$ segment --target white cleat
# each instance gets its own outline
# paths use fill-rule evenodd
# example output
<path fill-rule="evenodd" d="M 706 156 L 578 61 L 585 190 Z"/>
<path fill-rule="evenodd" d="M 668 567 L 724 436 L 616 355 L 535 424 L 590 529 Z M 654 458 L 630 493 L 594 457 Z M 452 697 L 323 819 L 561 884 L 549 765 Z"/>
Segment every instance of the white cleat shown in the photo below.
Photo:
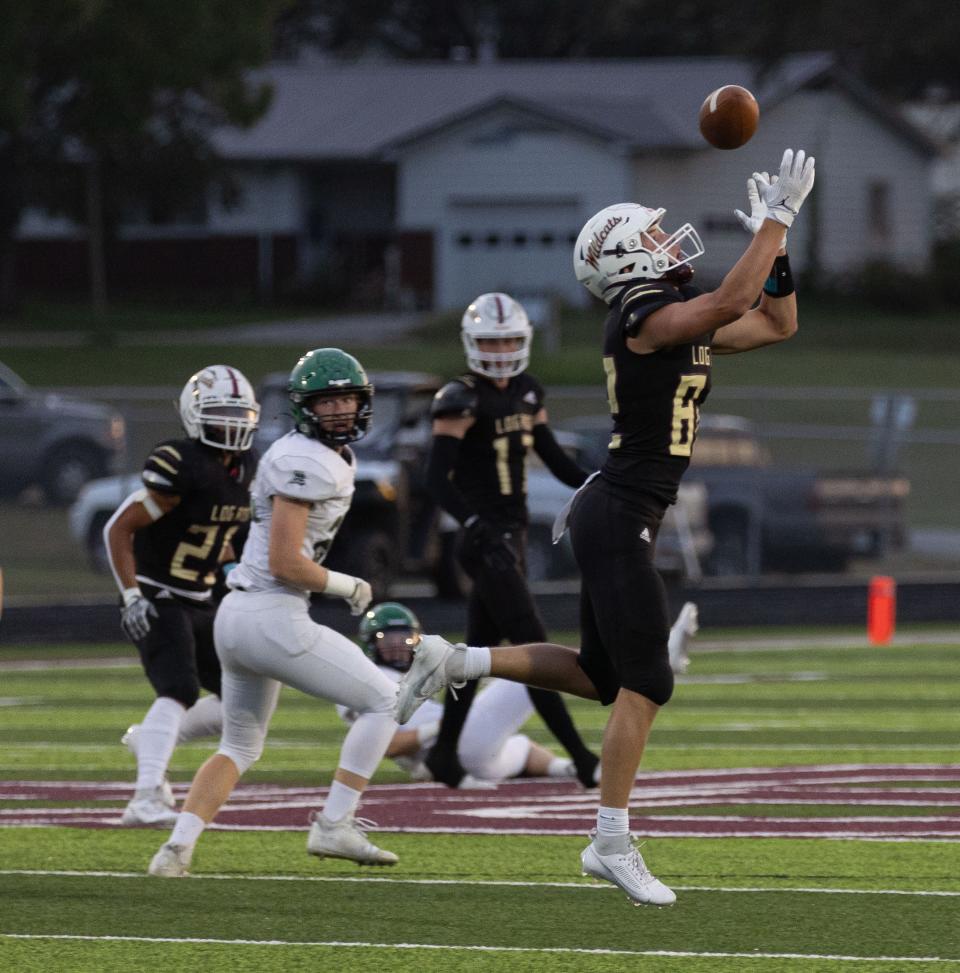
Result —
<path fill-rule="evenodd" d="M 395 715 L 396 722 L 401 725 L 407 723 L 420 705 L 432 697 L 440 690 L 449 685 L 457 685 L 446 676 L 447 663 L 456 653 L 465 651 L 465 646 L 454 646 L 438 635 L 424 635 L 413 651 L 414 657 L 409 670 L 399 682 Z"/>
<path fill-rule="evenodd" d="M 163 844 L 153 858 L 148 868 L 148 874 L 156 877 L 173 878 L 189 877 L 189 868 L 194 848 L 182 845 L 174 845 L 168 842 Z"/>
<path fill-rule="evenodd" d="M 138 759 L 138 747 L 139 735 L 141 724 L 131 724 L 121 738 L 121 743 L 125 746 L 135 759 Z M 176 801 L 169 781 L 165 776 L 161 785 L 161 799 L 166 806 L 172 809 L 176 807 Z"/>
<path fill-rule="evenodd" d="M 698 610 L 696 604 L 692 602 L 686 602 L 682 607 L 676 621 L 671 629 L 668 645 L 670 666 L 675 674 L 684 674 L 689 666 L 688 642 L 697 632 L 699 628 L 698 619 Z"/>
<path fill-rule="evenodd" d="M 319 812 L 314 812 L 311 816 L 311 827 L 307 842 L 307 852 L 320 858 L 335 858 L 352 860 L 361 865 L 392 865 L 398 863 L 398 857 L 393 853 L 379 848 L 370 842 L 362 828 L 374 828 L 374 823 L 349 815 L 337 823 L 331 822 Z"/>
<path fill-rule="evenodd" d="M 621 888 L 635 905 L 646 905 L 668 906 L 675 903 L 676 899 L 675 893 L 651 874 L 638 849 L 634 847 L 626 854 L 601 855 L 596 848 L 594 840 L 581 854 L 582 869 L 584 875 L 610 882 Z"/>
<path fill-rule="evenodd" d="M 128 804 L 122 815 L 121 824 L 132 827 L 172 827 L 176 822 L 179 813 L 167 805 L 162 798 L 162 788 L 156 788 L 152 793 L 139 797 L 134 797 Z"/>

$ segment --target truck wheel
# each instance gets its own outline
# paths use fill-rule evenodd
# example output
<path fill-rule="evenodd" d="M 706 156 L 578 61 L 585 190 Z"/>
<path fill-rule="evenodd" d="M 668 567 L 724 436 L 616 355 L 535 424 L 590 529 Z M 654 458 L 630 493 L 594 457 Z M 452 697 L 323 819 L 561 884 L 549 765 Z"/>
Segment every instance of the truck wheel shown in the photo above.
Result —
<path fill-rule="evenodd" d="M 52 451 L 46 458 L 43 469 L 42 484 L 49 504 L 61 506 L 68 504 L 75 500 L 82 486 L 88 481 L 105 474 L 102 454 L 96 448 L 80 443 L 69 443 Z"/>
<path fill-rule="evenodd" d="M 712 549 L 705 566 L 706 573 L 713 576 L 740 575 L 749 573 L 747 550 L 747 537 L 745 525 L 734 521 L 723 521 L 711 527 L 714 541 Z"/>

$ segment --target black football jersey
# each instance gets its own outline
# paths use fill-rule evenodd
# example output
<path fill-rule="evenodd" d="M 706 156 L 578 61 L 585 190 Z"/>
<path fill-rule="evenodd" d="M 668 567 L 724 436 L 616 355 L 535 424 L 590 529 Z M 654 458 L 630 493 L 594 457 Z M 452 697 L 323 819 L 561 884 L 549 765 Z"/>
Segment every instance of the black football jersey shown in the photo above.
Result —
<path fill-rule="evenodd" d="M 138 580 L 155 583 L 176 590 L 204 595 L 214 586 L 223 548 L 250 519 L 249 489 L 256 462 L 253 452 L 237 453 L 231 465 L 225 467 L 221 461 L 222 453 L 189 438 L 163 442 L 154 447 L 146 461 L 141 475 L 144 485 L 155 492 L 181 496 L 180 504 L 134 535 L 134 550 Z"/>
<path fill-rule="evenodd" d="M 534 418 L 543 406 L 544 396 L 543 388 L 535 378 L 525 372 L 510 379 L 506 388 L 498 389 L 492 381 L 469 372 L 447 384 L 436 396 L 431 410 L 433 416 L 471 416 L 476 420 L 464 436 L 453 473 L 453 482 L 469 503 L 482 517 L 506 526 L 524 526 L 527 521 L 526 490 L 526 463 L 528 451 L 533 444 Z"/>
<path fill-rule="evenodd" d="M 605 322 L 603 351 L 608 397 L 614 425 L 607 458 L 602 468 L 602 478 L 624 496 L 637 498 L 650 497 L 664 506 L 675 503 L 680 480 L 689 464 L 699 421 L 699 409 L 709 393 L 711 381 L 711 336 L 642 355 L 629 350 L 625 339 L 638 335 L 647 316 L 668 303 L 689 300 L 702 292 L 692 285 L 675 286 L 663 281 L 651 281 L 629 286 L 611 308 Z"/>

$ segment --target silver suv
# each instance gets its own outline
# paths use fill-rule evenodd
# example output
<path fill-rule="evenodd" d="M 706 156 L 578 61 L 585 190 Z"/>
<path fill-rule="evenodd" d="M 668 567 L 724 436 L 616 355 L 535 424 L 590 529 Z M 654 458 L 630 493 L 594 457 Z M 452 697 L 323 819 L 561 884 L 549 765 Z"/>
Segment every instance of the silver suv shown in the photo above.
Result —
<path fill-rule="evenodd" d="M 62 505 L 72 502 L 86 482 L 113 472 L 117 469 L 125 447 L 125 425 L 123 417 L 106 406 L 33 390 L 11 370 L 0 362 L 0 493 L 13 496 L 32 484 L 42 487 L 46 501 L 51 504 Z"/>

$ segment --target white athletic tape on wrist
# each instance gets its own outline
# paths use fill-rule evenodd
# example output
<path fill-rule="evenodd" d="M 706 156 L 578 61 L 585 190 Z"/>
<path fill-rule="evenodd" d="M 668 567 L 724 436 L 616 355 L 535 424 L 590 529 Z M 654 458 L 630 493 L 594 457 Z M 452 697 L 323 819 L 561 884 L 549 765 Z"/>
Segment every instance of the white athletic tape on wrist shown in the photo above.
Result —
<path fill-rule="evenodd" d="M 339 572 L 328 570 L 327 575 L 327 582 L 322 594 L 349 599 L 355 594 L 360 583 L 360 579 Z"/>
<path fill-rule="evenodd" d="M 131 587 L 122 590 L 121 594 L 123 599 L 124 607 L 128 607 L 136 600 L 143 597 L 142 592 L 138 587 Z"/>

